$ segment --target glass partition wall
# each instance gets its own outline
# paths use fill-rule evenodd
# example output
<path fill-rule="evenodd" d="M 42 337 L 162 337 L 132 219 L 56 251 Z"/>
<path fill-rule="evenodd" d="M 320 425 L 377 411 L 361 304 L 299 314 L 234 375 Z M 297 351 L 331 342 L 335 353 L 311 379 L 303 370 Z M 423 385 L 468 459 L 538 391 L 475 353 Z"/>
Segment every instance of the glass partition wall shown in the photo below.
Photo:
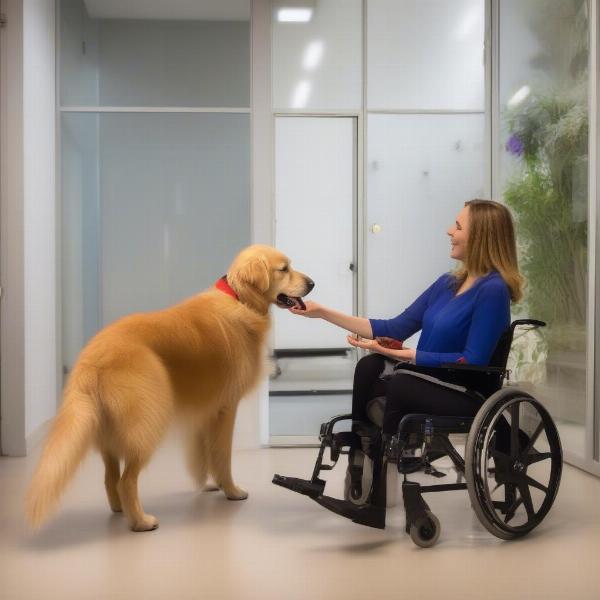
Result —
<path fill-rule="evenodd" d="M 522 269 L 528 280 L 527 298 L 513 313 L 547 320 L 548 326 L 540 335 L 519 337 L 511 360 L 512 380 L 527 383 L 557 419 L 567 459 L 598 473 L 599 418 L 594 331 L 596 284 L 597 149 L 597 3 L 586 0 L 302 0 L 270 2 L 273 141 L 273 240 L 291 255 L 297 268 L 318 275 L 313 297 L 341 310 L 376 317 L 395 316 L 435 275 L 450 268 L 445 230 L 464 200 L 478 195 L 507 202 L 517 221 Z M 239 248 L 250 243 L 250 10 L 218 19 L 201 11 L 208 3 L 169 2 L 151 14 L 127 14 L 128 3 L 108 5 L 98 0 L 59 1 L 59 61 L 62 282 L 62 352 L 65 372 L 86 340 L 108 322 L 128 312 L 164 307 L 213 283 Z M 355 353 L 347 348 L 344 331 L 278 311 L 272 340 L 279 371 L 270 384 L 269 423 L 271 442 L 313 440 L 321 420 L 349 409 Z"/>
<path fill-rule="evenodd" d="M 403 0 L 310 0 L 292 3 L 295 10 L 286 12 L 287 2 L 272 2 L 273 119 L 302 118 L 355 116 L 357 123 L 356 162 L 357 201 L 353 228 L 355 255 L 353 311 L 364 316 L 394 317 L 439 273 L 454 267 L 447 257 L 445 231 L 464 201 L 474 197 L 490 197 L 507 203 L 517 222 L 521 265 L 528 282 L 525 300 L 513 309 L 513 318 L 527 316 L 547 321 L 548 327 L 536 334 L 518 335 L 510 358 L 511 380 L 527 386 L 545 403 L 558 423 L 567 459 L 600 474 L 597 455 L 600 436 L 597 398 L 594 405 L 594 349 L 595 269 L 591 269 L 596 251 L 593 220 L 597 210 L 595 175 L 590 166 L 590 124 L 596 122 L 588 107 L 597 110 L 596 58 L 589 49 L 591 39 L 597 55 L 597 6 L 587 0 L 462 0 L 458 2 Z M 350 405 L 351 372 L 357 356 L 349 353 L 346 365 L 347 400 L 310 402 L 311 426 L 316 434 L 319 421 Z M 302 414 L 302 398 L 296 398 L 284 428 L 289 436 L 305 434 L 294 423 L 293 414 Z M 271 397 L 271 429 L 280 431 L 282 399 Z M 338 374 L 332 358 L 313 358 L 323 373 Z M 301 360 L 288 359 L 287 368 L 310 371 Z M 282 316 L 275 325 L 283 329 L 289 324 Z M 285 159 L 275 147 L 275 165 Z M 336 346 L 343 347 L 344 332 L 340 331 Z M 338 227 L 351 227 L 341 218 Z M 319 281 L 313 296 L 319 300 Z M 330 202 L 322 198 L 323 211 Z M 344 300 L 332 304 L 341 309 Z M 315 239 L 306 241 L 314 249 Z"/>
<path fill-rule="evenodd" d="M 275 125 L 275 243 L 287 244 L 281 223 L 289 212 L 295 213 L 295 227 L 306 235 L 296 237 L 295 251 L 302 258 L 312 258 L 318 275 L 314 299 L 344 312 L 384 318 L 396 315 L 437 277 L 451 267 L 446 231 L 465 200 L 486 195 L 490 164 L 486 124 L 486 88 L 484 63 L 485 1 L 357 0 L 319 0 L 289 3 L 283 0 L 272 3 L 272 44 L 273 110 Z M 314 442 L 320 423 L 336 414 L 350 411 L 353 371 L 358 355 L 346 342 L 346 331 L 325 323 L 296 323 L 300 317 L 278 313 L 275 322 L 275 352 L 278 368 L 270 386 L 270 443 Z M 329 132 L 333 121 L 356 121 L 357 133 L 333 144 Z M 296 145 L 281 142 L 279 132 L 291 118 L 308 139 L 298 135 Z M 317 186 L 304 202 L 311 210 L 298 210 L 287 188 L 307 189 Z M 340 203 L 342 191 L 354 183 L 357 202 Z M 293 163 L 298 183 L 281 168 Z M 303 145 L 309 158 L 290 158 Z M 352 157 L 354 165 L 339 161 L 342 156 Z"/>
<path fill-rule="evenodd" d="M 100 328 L 127 313 L 164 308 L 209 286 L 225 272 L 234 254 L 250 242 L 250 4 L 220 18 L 218 9 L 175 2 L 130 15 L 131 4 L 119 5 L 90 0 L 60 0 L 59 5 L 59 67 L 62 245 L 62 348 L 64 372 L 68 372 L 83 344 Z"/>
<path fill-rule="evenodd" d="M 566 454 L 580 460 L 586 457 L 586 428 L 592 428 L 593 416 L 588 399 L 591 389 L 587 384 L 594 376 L 592 363 L 588 360 L 589 336 L 594 336 L 588 303 L 589 287 L 595 281 L 589 268 L 590 240 L 589 231 L 590 198 L 589 187 L 589 14 L 590 4 L 584 0 L 502 0 L 498 9 L 499 56 L 498 175 L 496 190 L 511 209 L 518 225 L 521 268 L 527 280 L 526 296 L 515 312 L 546 321 L 548 326 L 538 335 L 530 335 L 518 341 L 512 364 L 515 373 L 549 409 L 557 423 Z"/>

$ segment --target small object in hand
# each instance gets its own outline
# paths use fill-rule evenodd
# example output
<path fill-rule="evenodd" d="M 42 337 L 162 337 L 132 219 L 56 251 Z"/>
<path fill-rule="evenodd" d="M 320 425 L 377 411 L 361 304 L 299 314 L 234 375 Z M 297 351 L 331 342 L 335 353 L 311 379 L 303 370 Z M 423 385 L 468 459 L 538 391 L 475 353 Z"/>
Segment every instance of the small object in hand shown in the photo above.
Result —
<path fill-rule="evenodd" d="M 356 333 L 351 336 L 352 337 L 357 341 L 361 341 L 362 339 L 362 337 L 358 334 Z"/>
<path fill-rule="evenodd" d="M 306 306 L 301 297 L 291 297 L 284 294 L 280 294 L 277 296 L 278 306 L 286 306 L 289 308 L 294 308 L 302 310 L 306 310 Z"/>
<path fill-rule="evenodd" d="M 403 341 L 397 340 L 390 338 L 379 338 L 378 340 L 379 344 L 385 348 L 396 350 L 399 350 L 403 349 Z"/>

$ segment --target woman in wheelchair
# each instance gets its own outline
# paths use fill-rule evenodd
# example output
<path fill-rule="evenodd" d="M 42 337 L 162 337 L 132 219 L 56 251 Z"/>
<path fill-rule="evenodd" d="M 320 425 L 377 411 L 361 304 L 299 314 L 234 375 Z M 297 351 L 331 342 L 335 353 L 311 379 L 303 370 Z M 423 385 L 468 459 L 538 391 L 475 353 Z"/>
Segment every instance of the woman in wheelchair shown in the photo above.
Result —
<path fill-rule="evenodd" d="M 359 361 L 355 371 L 351 414 L 334 419 L 321 427 L 321 449 L 311 482 L 276 475 L 273 482 L 309 496 L 327 508 L 365 525 L 385 527 L 385 509 L 391 494 L 388 465 L 393 463 L 404 476 L 403 493 L 407 517 L 407 531 L 419 546 L 430 546 L 438 540 L 440 524 L 420 495 L 425 492 L 468 489 L 472 504 L 483 525 L 499 538 L 510 539 L 525 534 L 539 524 L 551 506 L 558 488 L 562 461 L 559 438 L 551 418 L 539 402 L 519 389 L 501 386 L 515 326 L 541 327 L 540 321 L 523 320 L 510 324 L 510 303 L 521 299 L 523 281 L 518 269 L 515 236 L 511 214 L 505 206 L 494 201 L 476 200 L 466 202 L 448 233 L 451 243 L 450 256 L 461 263 L 456 272 L 443 274 L 397 317 L 390 319 L 369 319 L 347 315 L 308 300 L 305 311 L 291 307 L 290 312 L 309 318 L 321 318 L 355 334 L 348 336 L 349 344 L 372 352 Z M 325 447 L 330 447 L 334 465 L 341 452 L 349 455 L 344 501 L 322 495 L 326 483 L 318 477 L 319 472 L 335 466 L 321 464 Z M 407 480 L 406 475 L 417 470 L 442 477 L 430 463 L 447 454 L 460 475 L 455 485 L 422 486 Z M 464 459 L 449 441 L 449 433 L 469 433 Z M 353 431 L 333 434 L 334 423 L 351 417 Z M 421 330 L 417 349 L 403 348 L 401 342 Z"/>

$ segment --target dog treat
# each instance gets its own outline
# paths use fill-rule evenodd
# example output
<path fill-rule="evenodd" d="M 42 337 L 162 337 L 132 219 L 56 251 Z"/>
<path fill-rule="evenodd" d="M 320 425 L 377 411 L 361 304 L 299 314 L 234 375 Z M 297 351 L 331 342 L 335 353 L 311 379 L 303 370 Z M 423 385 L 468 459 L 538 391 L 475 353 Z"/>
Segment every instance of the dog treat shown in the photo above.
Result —
<path fill-rule="evenodd" d="M 378 338 L 377 340 L 379 344 L 385 348 L 397 350 L 403 349 L 403 343 L 402 341 L 390 338 Z"/>
<path fill-rule="evenodd" d="M 278 304 L 286 306 L 289 308 L 297 308 L 301 310 L 306 310 L 306 307 L 301 297 L 294 297 L 288 296 L 284 294 L 279 294 L 277 297 Z"/>

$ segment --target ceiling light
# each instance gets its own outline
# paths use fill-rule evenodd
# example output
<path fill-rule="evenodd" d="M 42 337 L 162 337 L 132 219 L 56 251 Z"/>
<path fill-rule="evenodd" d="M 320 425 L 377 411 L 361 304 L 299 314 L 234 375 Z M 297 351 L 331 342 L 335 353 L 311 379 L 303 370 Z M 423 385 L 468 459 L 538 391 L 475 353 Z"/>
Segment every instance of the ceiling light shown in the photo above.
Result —
<path fill-rule="evenodd" d="M 310 21 L 312 17 L 313 12 L 313 8 L 279 8 L 277 14 L 277 20 L 280 22 L 298 22 L 304 23 Z"/>

